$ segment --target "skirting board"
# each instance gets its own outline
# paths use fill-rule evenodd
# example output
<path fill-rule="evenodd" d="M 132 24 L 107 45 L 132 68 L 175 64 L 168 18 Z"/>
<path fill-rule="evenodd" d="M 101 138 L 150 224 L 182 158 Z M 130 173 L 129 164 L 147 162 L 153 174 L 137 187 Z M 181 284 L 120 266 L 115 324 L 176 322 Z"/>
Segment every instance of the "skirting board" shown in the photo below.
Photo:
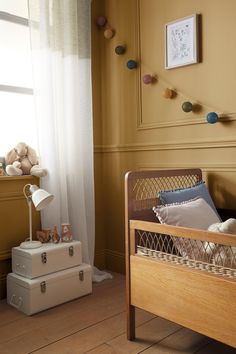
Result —
<path fill-rule="evenodd" d="M 125 272 L 125 254 L 123 253 L 107 249 L 105 250 L 106 268 L 107 269 L 115 272 L 124 274 Z"/>
<path fill-rule="evenodd" d="M 4 299 L 5 297 L 6 299 L 6 275 L 4 275 L 0 277 L 0 300 Z"/>

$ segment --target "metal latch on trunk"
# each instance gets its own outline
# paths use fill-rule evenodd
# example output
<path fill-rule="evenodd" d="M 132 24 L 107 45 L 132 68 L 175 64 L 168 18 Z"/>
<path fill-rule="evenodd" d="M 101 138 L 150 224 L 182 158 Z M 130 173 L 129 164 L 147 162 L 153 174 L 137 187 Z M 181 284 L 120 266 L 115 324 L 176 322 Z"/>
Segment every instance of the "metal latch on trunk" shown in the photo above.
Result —
<path fill-rule="evenodd" d="M 80 271 L 79 272 L 79 277 L 80 281 L 83 281 L 84 279 L 84 271 L 82 270 Z"/>
<path fill-rule="evenodd" d="M 40 283 L 40 288 L 42 293 L 45 293 L 46 291 L 46 282 L 44 281 Z"/>
<path fill-rule="evenodd" d="M 42 263 L 45 263 L 43 264 L 47 263 L 47 256 L 46 252 L 43 252 L 41 255 L 41 259 Z"/>
<path fill-rule="evenodd" d="M 74 254 L 74 250 L 73 246 L 70 246 L 69 249 L 69 256 L 73 256 Z"/>

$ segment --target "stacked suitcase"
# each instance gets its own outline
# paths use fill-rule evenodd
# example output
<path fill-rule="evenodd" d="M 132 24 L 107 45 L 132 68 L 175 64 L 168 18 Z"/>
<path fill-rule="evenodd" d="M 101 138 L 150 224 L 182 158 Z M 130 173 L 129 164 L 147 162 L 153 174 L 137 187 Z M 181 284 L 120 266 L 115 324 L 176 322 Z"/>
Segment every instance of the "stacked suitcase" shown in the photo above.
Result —
<path fill-rule="evenodd" d="M 90 265 L 82 263 L 81 246 L 81 241 L 71 241 L 73 242 L 54 244 L 53 243 L 45 244 L 41 248 L 31 249 L 23 249 L 15 246 L 12 250 L 12 269 L 13 273 L 8 274 L 7 279 L 7 303 L 28 315 L 30 315 L 74 299 L 92 292 L 92 274 Z"/>

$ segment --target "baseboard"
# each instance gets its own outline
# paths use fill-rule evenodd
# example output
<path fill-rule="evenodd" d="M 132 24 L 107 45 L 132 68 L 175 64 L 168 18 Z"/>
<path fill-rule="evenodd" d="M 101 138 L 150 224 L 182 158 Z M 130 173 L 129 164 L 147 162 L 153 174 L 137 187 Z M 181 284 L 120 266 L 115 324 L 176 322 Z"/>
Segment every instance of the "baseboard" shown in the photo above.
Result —
<path fill-rule="evenodd" d="M 4 299 L 5 297 L 6 299 L 6 275 L 2 275 L 1 277 L 0 275 L 0 300 Z"/>
<path fill-rule="evenodd" d="M 11 272 L 11 259 L 0 260 L 0 299 L 2 299 L 6 297 L 6 280 L 7 274 Z"/>
<path fill-rule="evenodd" d="M 120 252 L 115 251 L 108 249 L 106 249 L 105 252 L 106 265 L 106 269 L 110 270 L 115 272 L 124 274 L 125 272 L 125 254 Z"/>
<path fill-rule="evenodd" d="M 105 251 L 104 249 L 102 250 L 95 250 L 94 260 L 94 264 L 97 268 L 102 269 L 106 269 L 106 262 Z"/>

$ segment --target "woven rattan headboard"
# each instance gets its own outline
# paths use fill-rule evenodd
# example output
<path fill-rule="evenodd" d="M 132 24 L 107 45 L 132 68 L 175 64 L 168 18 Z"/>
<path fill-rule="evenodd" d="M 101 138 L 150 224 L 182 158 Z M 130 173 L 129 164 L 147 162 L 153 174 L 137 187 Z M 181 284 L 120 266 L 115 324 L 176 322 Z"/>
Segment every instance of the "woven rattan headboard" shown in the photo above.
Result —
<path fill-rule="evenodd" d="M 157 220 L 151 208 L 158 203 L 157 194 L 160 190 L 170 190 L 178 188 L 185 188 L 190 187 L 202 179 L 202 173 L 200 169 L 180 169 L 178 170 L 167 170 L 145 171 L 138 171 L 128 172 L 126 175 L 126 211 L 128 220 L 132 219 L 136 219 L 156 222 Z"/>

